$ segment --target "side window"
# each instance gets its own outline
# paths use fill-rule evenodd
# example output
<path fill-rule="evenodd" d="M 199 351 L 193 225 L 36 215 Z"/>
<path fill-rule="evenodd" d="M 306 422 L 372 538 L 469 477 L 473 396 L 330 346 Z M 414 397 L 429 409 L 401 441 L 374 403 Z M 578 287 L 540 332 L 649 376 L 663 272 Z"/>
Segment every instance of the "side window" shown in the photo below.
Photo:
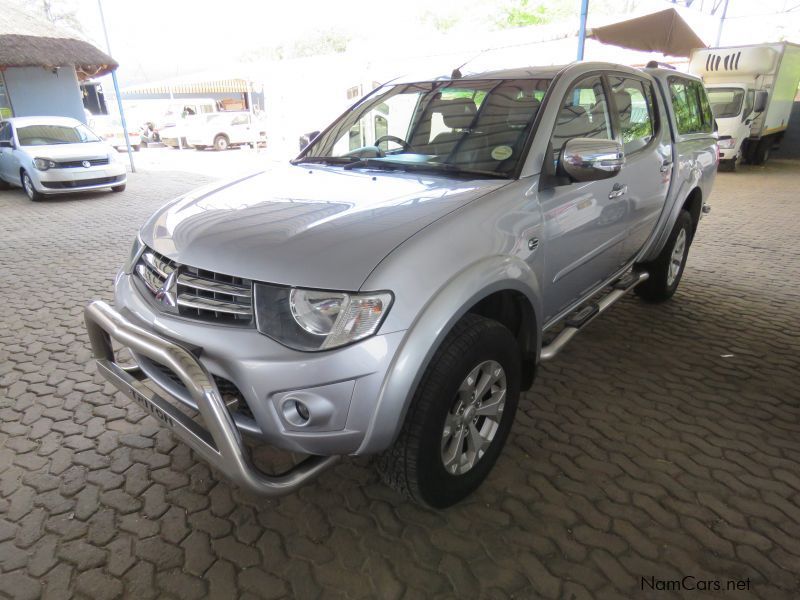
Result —
<path fill-rule="evenodd" d="M 12 133 L 11 126 L 7 123 L 0 123 L 0 141 L 10 141 L 12 138 Z"/>
<path fill-rule="evenodd" d="M 692 81 L 672 76 L 669 80 L 670 92 L 679 134 L 702 133 L 711 133 L 714 128 L 714 118 L 705 91 L 700 82 Z"/>
<path fill-rule="evenodd" d="M 231 122 L 232 127 L 233 126 L 238 125 L 247 125 L 249 122 L 249 115 L 236 115 Z"/>
<path fill-rule="evenodd" d="M 712 133 L 715 129 L 715 121 L 704 86 L 699 82 L 693 82 L 693 86 L 700 104 L 700 109 L 702 117 L 702 126 L 700 131 L 707 133 Z"/>
<path fill-rule="evenodd" d="M 637 79 L 611 76 L 609 80 L 617 111 L 625 154 L 631 153 L 646 146 L 653 137 L 655 128 L 655 112 L 653 102 L 652 86 Z"/>
<path fill-rule="evenodd" d="M 559 152 L 568 139 L 577 138 L 613 139 L 607 103 L 600 76 L 590 76 L 577 82 L 566 96 L 559 111 L 553 134 L 551 139 L 554 153 Z"/>
<path fill-rule="evenodd" d="M 745 97 L 745 104 L 743 112 L 743 120 L 748 118 L 752 112 L 754 107 L 754 90 L 749 90 Z"/>
<path fill-rule="evenodd" d="M 376 140 L 380 138 L 388 135 L 388 121 L 385 116 L 379 115 L 375 115 L 374 119 L 374 123 L 375 137 Z"/>

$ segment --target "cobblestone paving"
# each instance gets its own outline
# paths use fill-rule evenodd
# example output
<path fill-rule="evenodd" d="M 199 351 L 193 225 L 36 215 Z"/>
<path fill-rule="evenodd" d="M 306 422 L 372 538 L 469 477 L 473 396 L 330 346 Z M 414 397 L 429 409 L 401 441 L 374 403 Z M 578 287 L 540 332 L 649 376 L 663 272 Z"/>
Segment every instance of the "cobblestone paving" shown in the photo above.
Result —
<path fill-rule="evenodd" d="M 133 174 L 126 193 L 90 195 L 32 204 L 19 192 L 0 192 L 0 595 L 16 598 L 279 598 L 443 597 L 592 598 L 669 597 L 669 593 L 642 590 L 642 577 L 671 581 L 689 575 L 701 580 L 749 579 L 749 589 L 726 597 L 796 598 L 800 593 L 800 337 L 798 163 L 775 161 L 767 166 L 719 176 L 711 213 L 701 226 L 682 285 L 673 302 L 656 307 L 627 298 L 541 371 L 535 388 L 526 395 L 504 455 L 487 483 L 463 505 L 438 513 L 421 510 L 380 485 L 366 458 L 345 461 L 296 495 L 269 502 L 244 494 L 216 476 L 155 422 L 94 374 L 82 321 L 82 307 L 89 298 L 111 298 L 111 278 L 125 256 L 137 225 L 161 202 L 210 179 L 204 176 L 166 172 Z"/>

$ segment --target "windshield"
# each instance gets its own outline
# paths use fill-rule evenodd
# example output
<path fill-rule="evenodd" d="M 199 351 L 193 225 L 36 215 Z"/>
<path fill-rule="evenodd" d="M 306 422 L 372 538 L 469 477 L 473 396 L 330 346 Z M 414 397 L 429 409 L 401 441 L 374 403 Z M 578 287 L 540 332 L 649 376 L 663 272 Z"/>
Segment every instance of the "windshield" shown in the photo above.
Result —
<path fill-rule="evenodd" d="M 742 102 L 744 97 L 744 90 L 740 88 L 712 88 L 707 90 L 709 99 L 713 113 L 716 118 L 729 118 L 738 116 L 741 111 Z"/>
<path fill-rule="evenodd" d="M 453 174 L 460 172 L 498 176 L 508 176 L 514 171 L 523 155 L 528 134 L 550 81 L 543 79 L 518 80 L 480 80 L 414 83 L 386 86 L 356 105 L 313 142 L 301 161 L 330 158 L 332 163 L 354 162 L 351 167 L 359 166 L 356 160 L 371 168 L 396 168 L 403 165 L 418 170 L 427 168 Z"/>
<path fill-rule="evenodd" d="M 98 137 L 82 124 L 74 127 L 61 125 L 31 125 L 18 128 L 17 135 L 21 146 L 33 146 L 59 144 L 65 144 L 95 142 L 100 141 Z"/>

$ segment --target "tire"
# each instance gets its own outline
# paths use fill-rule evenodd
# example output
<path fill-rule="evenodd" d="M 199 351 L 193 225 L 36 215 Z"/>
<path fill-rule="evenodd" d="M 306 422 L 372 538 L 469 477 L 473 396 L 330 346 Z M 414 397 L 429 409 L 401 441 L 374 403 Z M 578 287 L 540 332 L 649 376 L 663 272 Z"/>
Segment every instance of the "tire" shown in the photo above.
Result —
<path fill-rule="evenodd" d="M 689 212 L 684 209 L 680 213 L 665 245 L 658 257 L 650 263 L 643 263 L 639 266 L 647 271 L 650 276 L 646 281 L 635 288 L 634 292 L 644 300 L 650 302 L 662 302 L 671 298 L 674 294 L 682 277 L 693 236 L 693 221 Z"/>
<path fill-rule="evenodd" d="M 195 144 L 194 149 L 198 151 L 202 151 L 206 149 L 206 146 L 204 145 L 196 145 Z"/>
<path fill-rule="evenodd" d="M 141 145 L 133 145 L 132 147 L 135 152 L 139 152 L 141 148 Z"/>
<path fill-rule="evenodd" d="M 7 190 L 11 188 L 13 186 L 1 178 L 0 179 L 0 190 Z"/>
<path fill-rule="evenodd" d="M 721 172 L 735 172 L 737 169 L 741 161 L 740 157 L 733 159 L 721 160 L 719 164 L 718 170 Z"/>
<path fill-rule="evenodd" d="M 116 193 L 120 193 L 126 190 L 126 184 L 122 184 L 120 185 L 111 187 L 112 192 Z"/>
<path fill-rule="evenodd" d="M 435 353 L 416 390 L 400 433 L 393 445 L 378 457 L 376 466 L 384 482 L 397 491 L 421 504 L 434 508 L 445 508 L 458 502 L 475 490 L 488 475 L 497 460 L 512 426 L 519 398 L 521 372 L 520 355 L 515 337 L 509 330 L 496 321 L 468 313 L 450 332 Z M 505 395 L 503 401 L 489 402 L 494 397 L 488 394 L 493 390 L 494 396 L 501 398 L 502 379 L 492 384 L 484 398 L 483 410 L 500 404 L 493 417 L 476 415 L 477 406 L 471 406 L 474 395 L 469 393 L 469 377 L 483 365 L 473 383 L 473 388 L 487 377 L 496 376 L 498 366 L 505 377 Z M 472 451 L 477 458 L 471 467 L 469 452 L 476 448 L 470 435 L 473 430 L 481 434 L 482 454 Z M 460 433 L 459 424 L 466 433 L 458 444 Z M 459 406 L 462 410 L 466 403 L 466 411 L 459 414 Z M 455 456 L 456 460 L 448 461 L 447 456 Z"/>
<path fill-rule="evenodd" d="M 219 151 L 223 151 L 229 149 L 229 139 L 224 135 L 217 135 L 214 140 L 214 150 Z"/>
<path fill-rule="evenodd" d="M 36 190 L 32 181 L 30 177 L 26 171 L 22 171 L 21 176 L 21 181 L 23 190 L 26 194 L 30 200 L 35 202 L 40 201 L 44 198 L 44 195 L 37 191 Z"/>
<path fill-rule="evenodd" d="M 753 153 L 751 163 L 757 165 L 761 165 L 767 162 L 774 140 L 770 137 L 764 137 L 757 145 Z"/>

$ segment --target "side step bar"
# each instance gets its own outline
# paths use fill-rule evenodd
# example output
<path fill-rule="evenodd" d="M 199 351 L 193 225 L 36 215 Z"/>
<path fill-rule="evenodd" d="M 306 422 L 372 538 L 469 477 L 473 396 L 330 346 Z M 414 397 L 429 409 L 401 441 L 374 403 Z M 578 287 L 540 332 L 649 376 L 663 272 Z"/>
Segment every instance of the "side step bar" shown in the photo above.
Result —
<path fill-rule="evenodd" d="M 632 289 L 649 278 L 649 273 L 642 271 L 634 271 L 614 283 L 610 292 L 595 303 L 585 305 L 569 315 L 565 321 L 565 327 L 551 342 L 541 348 L 540 361 L 547 361 L 553 359 L 566 345 L 576 335 L 587 325 L 623 297 Z"/>

